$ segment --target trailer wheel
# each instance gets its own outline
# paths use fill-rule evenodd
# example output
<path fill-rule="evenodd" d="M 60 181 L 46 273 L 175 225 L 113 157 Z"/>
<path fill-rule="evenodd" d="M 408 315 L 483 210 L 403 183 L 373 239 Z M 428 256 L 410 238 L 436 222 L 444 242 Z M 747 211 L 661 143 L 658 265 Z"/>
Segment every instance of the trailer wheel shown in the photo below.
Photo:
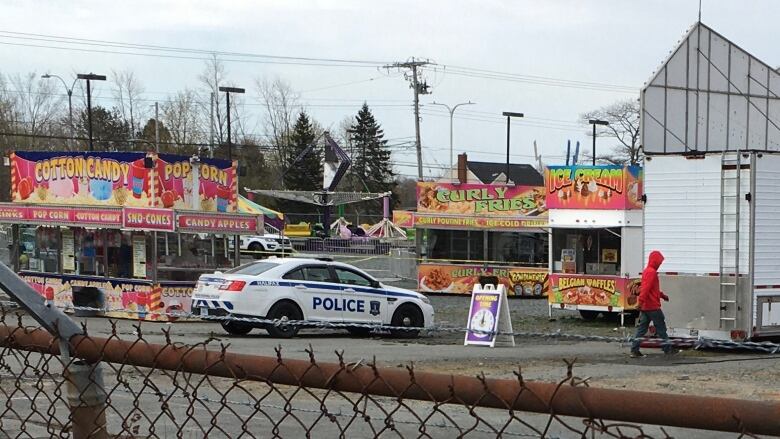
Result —
<path fill-rule="evenodd" d="M 598 311 L 592 311 L 580 310 L 579 312 L 583 320 L 590 321 L 594 320 L 599 316 L 600 312 Z"/>

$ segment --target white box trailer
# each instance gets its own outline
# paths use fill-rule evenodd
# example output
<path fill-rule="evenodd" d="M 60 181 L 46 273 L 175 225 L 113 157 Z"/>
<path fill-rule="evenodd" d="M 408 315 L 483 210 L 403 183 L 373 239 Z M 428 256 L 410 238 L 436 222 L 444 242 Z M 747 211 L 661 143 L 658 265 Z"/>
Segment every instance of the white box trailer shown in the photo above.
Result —
<path fill-rule="evenodd" d="M 672 299 L 664 308 L 672 336 L 738 339 L 780 335 L 780 74 L 707 26 L 697 22 L 643 89 L 641 97 L 641 136 L 645 157 L 644 259 L 653 250 L 660 250 L 666 258 L 660 270 L 661 287 Z"/>
<path fill-rule="evenodd" d="M 647 199 L 644 212 L 644 245 L 645 261 L 650 251 L 659 249 L 666 257 L 660 271 L 661 288 L 672 298 L 665 308 L 671 336 L 696 336 L 724 339 L 780 335 L 780 154 L 752 153 L 739 153 L 739 164 L 735 153 L 685 157 L 672 155 L 648 157 L 645 164 L 645 192 Z"/>

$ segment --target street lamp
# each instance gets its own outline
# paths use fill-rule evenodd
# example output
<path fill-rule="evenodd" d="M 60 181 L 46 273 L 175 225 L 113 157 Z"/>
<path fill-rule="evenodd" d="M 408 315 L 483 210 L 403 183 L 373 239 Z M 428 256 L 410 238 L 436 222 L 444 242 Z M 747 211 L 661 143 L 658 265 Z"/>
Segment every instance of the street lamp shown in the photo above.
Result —
<path fill-rule="evenodd" d="M 69 136 L 70 134 L 69 144 L 72 150 L 72 144 L 74 137 L 74 130 L 72 108 L 72 97 L 73 89 L 78 78 L 74 79 L 70 87 L 69 88 L 67 84 L 63 78 L 57 75 L 45 74 L 40 77 L 44 79 L 56 78 L 60 80 L 66 89 L 68 97 L 69 113 Z"/>
<path fill-rule="evenodd" d="M 450 154 L 449 158 L 450 166 L 450 175 L 452 175 L 453 165 L 453 119 L 455 110 L 460 106 L 465 105 L 472 105 L 476 104 L 470 101 L 456 104 L 454 107 L 451 107 L 446 104 L 442 103 L 438 103 L 434 101 L 432 104 L 435 105 L 439 105 L 445 107 L 449 111 L 450 117 Z"/>
<path fill-rule="evenodd" d="M 106 75 L 99 75 L 90 73 L 88 74 L 77 74 L 77 79 L 86 80 L 87 91 L 88 121 L 88 132 L 89 150 L 94 151 L 93 142 L 91 109 L 91 85 L 90 81 L 106 81 Z"/>
<path fill-rule="evenodd" d="M 230 93 L 237 93 L 241 94 L 245 93 L 245 89 L 241 88 L 233 87 L 223 87 L 221 86 L 218 88 L 220 92 L 226 92 L 227 122 L 228 157 L 232 162 L 232 150 L 231 127 L 230 99 Z"/>
<path fill-rule="evenodd" d="M 503 116 L 506 116 L 507 120 L 507 140 L 506 163 L 506 178 L 507 184 L 509 181 L 510 159 L 510 121 L 512 117 L 523 118 L 524 114 L 523 113 L 509 112 L 502 112 Z"/>
<path fill-rule="evenodd" d="M 592 165 L 596 167 L 596 125 L 600 125 L 604 126 L 609 125 L 609 122 L 602 120 L 596 119 L 592 119 L 588 121 L 593 127 L 593 131 L 592 135 L 593 139 L 592 156 Z"/>

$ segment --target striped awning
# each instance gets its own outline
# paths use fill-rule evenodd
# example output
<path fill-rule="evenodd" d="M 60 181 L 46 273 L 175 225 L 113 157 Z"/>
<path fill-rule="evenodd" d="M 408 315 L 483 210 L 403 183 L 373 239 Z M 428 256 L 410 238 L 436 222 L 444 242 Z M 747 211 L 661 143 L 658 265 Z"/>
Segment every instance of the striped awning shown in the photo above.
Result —
<path fill-rule="evenodd" d="M 238 195 L 237 203 L 239 212 L 259 215 L 263 215 L 271 219 L 276 219 L 283 220 L 285 216 L 281 213 L 260 205 L 244 197 L 245 196 Z"/>

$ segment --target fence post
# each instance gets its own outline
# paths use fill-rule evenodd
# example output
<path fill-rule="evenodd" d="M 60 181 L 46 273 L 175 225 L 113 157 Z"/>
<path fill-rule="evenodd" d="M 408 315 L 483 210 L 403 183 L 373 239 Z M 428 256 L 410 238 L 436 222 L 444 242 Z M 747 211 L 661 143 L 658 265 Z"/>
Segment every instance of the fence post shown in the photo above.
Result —
<path fill-rule="evenodd" d="M 73 439 L 108 439 L 105 411 L 106 395 L 102 375 L 102 368 L 100 363 L 91 364 L 78 360 L 70 363 L 65 371 L 65 377 L 67 381 L 68 393 L 68 401 L 71 413 Z"/>
<path fill-rule="evenodd" d="M 0 263 L 0 288 L 24 308 L 44 328 L 51 334 L 59 339 L 60 353 L 64 367 L 64 374 L 68 381 L 68 396 L 75 439 L 100 439 L 107 438 L 105 415 L 105 402 L 106 398 L 100 363 L 90 364 L 70 358 L 69 341 L 73 335 L 83 335 L 83 329 L 62 311 L 46 300 L 25 281 L 5 264 Z"/>

